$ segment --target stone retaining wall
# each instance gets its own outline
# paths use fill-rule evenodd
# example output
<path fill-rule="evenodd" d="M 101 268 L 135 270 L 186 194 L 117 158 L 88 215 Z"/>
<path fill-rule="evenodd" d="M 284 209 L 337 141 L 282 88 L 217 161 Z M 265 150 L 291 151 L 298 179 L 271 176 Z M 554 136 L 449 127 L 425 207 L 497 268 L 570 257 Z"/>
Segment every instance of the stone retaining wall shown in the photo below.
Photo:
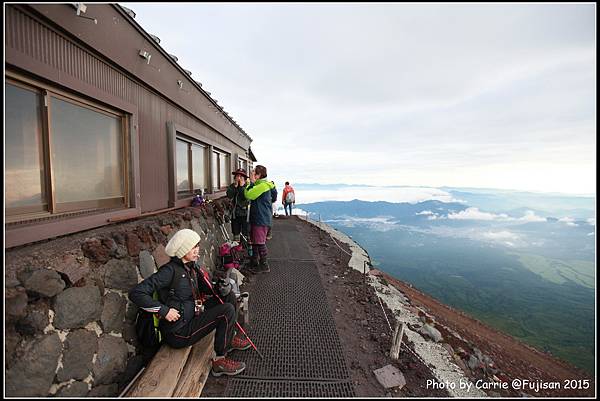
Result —
<path fill-rule="evenodd" d="M 135 336 L 134 321 L 138 308 L 127 299 L 128 290 L 169 260 L 163 248 L 178 229 L 191 228 L 201 236 L 201 261 L 209 270 L 213 270 L 218 257 L 217 249 L 224 239 L 214 215 L 215 210 L 222 210 L 226 201 L 222 199 L 196 208 L 187 208 L 25 246 L 6 250 L 5 255 L 5 380 L 7 396 L 117 396 L 145 363 Z"/>

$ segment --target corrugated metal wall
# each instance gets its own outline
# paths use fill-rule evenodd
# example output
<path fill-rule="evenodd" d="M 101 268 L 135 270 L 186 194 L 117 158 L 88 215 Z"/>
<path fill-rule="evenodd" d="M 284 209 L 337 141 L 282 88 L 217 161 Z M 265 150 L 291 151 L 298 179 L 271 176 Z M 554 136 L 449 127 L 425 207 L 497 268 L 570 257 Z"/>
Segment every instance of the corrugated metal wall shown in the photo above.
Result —
<path fill-rule="evenodd" d="M 245 150 L 182 109 L 169 102 L 153 91 L 132 79 L 113 65 L 92 53 L 81 45 L 43 24 L 17 7 L 7 6 L 5 10 L 5 39 L 7 63 L 36 74 L 57 83 L 69 82 L 71 87 L 75 86 L 79 95 L 85 95 L 94 99 L 118 99 L 137 106 L 138 111 L 140 168 L 140 187 L 142 212 L 154 211 L 168 207 L 168 181 L 167 122 L 172 121 L 193 131 L 235 153 L 245 154 Z M 105 100 L 109 106 L 119 108 L 119 101 L 111 102 Z"/>

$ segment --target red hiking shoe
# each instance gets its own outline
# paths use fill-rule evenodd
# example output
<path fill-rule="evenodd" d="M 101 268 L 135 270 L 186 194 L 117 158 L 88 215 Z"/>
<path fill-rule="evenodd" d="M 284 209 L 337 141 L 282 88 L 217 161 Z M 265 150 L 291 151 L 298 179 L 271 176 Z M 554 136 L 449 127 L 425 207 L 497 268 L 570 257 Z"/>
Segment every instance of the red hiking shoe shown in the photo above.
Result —
<path fill-rule="evenodd" d="M 226 375 L 231 376 L 236 375 L 242 372 L 246 367 L 245 363 L 241 362 L 235 361 L 226 357 L 217 360 L 213 360 L 212 365 L 212 372 L 213 376 L 217 376 Z"/>
<path fill-rule="evenodd" d="M 251 344 L 249 340 L 244 336 L 243 336 L 238 333 L 232 339 L 230 344 L 229 351 L 234 350 L 245 350 L 251 347 Z"/>

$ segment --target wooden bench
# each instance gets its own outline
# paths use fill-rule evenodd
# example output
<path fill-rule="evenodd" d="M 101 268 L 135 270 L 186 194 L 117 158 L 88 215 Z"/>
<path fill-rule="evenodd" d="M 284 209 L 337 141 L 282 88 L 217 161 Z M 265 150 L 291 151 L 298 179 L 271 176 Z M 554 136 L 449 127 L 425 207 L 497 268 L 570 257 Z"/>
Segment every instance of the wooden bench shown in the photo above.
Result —
<path fill-rule="evenodd" d="M 210 372 L 212 359 L 214 355 L 213 345 L 214 341 L 214 331 L 193 346 L 179 349 L 174 349 L 167 345 L 163 345 L 145 369 L 124 393 L 122 397 L 145 397 L 149 398 L 162 397 L 199 397 Z"/>

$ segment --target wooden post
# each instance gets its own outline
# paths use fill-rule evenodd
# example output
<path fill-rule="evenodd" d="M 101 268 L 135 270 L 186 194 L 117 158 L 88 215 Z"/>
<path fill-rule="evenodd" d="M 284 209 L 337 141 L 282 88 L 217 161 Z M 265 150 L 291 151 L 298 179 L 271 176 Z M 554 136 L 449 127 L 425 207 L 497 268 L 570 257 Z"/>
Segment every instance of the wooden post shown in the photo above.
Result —
<path fill-rule="evenodd" d="M 319 212 L 319 235 L 321 241 L 322 239 L 322 234 L 321 219 L 321 215 Z"/>
<path fill-rule="evenodd" d="M 404 322 L 400 327 L 400 323 L 397 323 L 395 330 L 391 348 L 390 353 L 390 357 L 393 359 L 398 360 L 402 342 L 402 340 L 405 326 Z"/>

